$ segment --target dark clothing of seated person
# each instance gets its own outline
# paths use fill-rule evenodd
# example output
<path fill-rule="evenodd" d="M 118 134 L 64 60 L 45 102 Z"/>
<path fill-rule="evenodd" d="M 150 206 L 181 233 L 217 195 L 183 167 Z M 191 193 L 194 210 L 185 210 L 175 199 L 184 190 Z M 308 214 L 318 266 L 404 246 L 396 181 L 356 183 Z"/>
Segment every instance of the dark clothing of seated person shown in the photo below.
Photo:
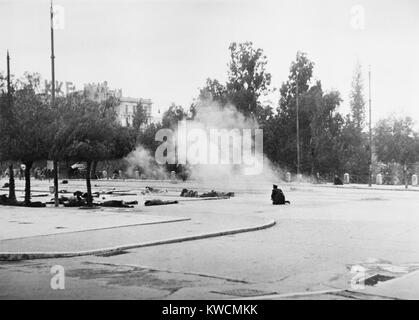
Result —
<path fill-rule="evenodd" d="M 282 205 L 287 203 L 290 204 L 290 201 L 286 201 L 285 198 L 285 196 L 281 189 L 278 189 L 277 185 L 273 185 L 273 191 L 272 189 L 271 199 L 274 205 Z"/>
<path fill-rule="evenodd" d="M 335 174 L 334 181 L 334 185 L 343 185 L 343 181 L 336 175 Z"/>

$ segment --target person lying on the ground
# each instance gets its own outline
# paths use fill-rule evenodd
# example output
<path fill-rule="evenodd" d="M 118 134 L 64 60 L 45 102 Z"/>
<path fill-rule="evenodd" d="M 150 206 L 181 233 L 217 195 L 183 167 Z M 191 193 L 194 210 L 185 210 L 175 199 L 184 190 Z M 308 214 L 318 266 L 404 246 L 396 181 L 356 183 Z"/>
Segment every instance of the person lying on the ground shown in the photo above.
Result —
<path fill-rule="evenodd" d="M 129 208 L 134 208 L 134 206 L 127 203 L 122 200 L 108 200 L 110 201 L 105 201 L 101 203 L 97 204 L 100 206 L 107 207 L 112 207 Z"/>
<path fill-rule="evenodd" d="M 69 198 L 68 201 L 64 201 L 63 203 L 64 207 L 79 207 L 84 206 L 88 203 L 79 195 L 77 195 L 77 196 Z"/>
<path fill-rule="evenodd" d="M 63 203 L 69 201 L 70 198 L 63 196 L 59 197 L 58 200 L 59 204 L 65 204 Z M 45 203 L 47 204 L 55 204 L 55 199 L 53 198 L 48 202 Z"/>
<path fill-rule="evenodd" d="M 132 205 L 137 205 L 138 203 L 138 201 L 134 200 L 136 201 L 125 201 L 125 204 Z"/>
<path fill-rule="evenodd" d="M 87 199 L 88 195 L 88 193 L 86 192 L 84 193 L 78 190 L 73 193 L 73 195 L 77 197 L 81 197 Z M 94 197 L 98 198 L 100 195 L 100 193 L 98 192 L 93 192 L 92 195 L 92 197 Z"/>
<path fill-rule="evenodd" d="M 273 191 L 272 189 L 271 199 L 273 204 L 276 205 L 290 204 L 290 201 L 285 200 L 285 196 L 281 189 L 280 188 L 279 190 L 277 185 L 273 185 Z"/>
<path fill-rule="evenodd" d="M 234 197 L 234 192 L 226 192 L 228 193 L 222 192 L 217 192 L 213 190 L 211 190 L 211 192 L 201 194 L 199 197 L 203 198 L 206 197 Z"/>
<path fill-rule="evenodd" d="M 154 193 L 156 193 L 163 192 L 159 189 L 148 186 L 145 187 L 145 188 L 147 192 Z"/>
<path fill-rule="evenodd" d="M 132 206 L 138 204 L 138 201 L 133 201 L 127 202 L 120 200 L 108 200 L 110 201 L 105 201 L 101 203 L 94 203 L 95 206 L 111 207 L 132 208 L 134 207 Z M 86 200 L 79 196 L 75 196 L 77 197 L 69 197 L 71 198 L 62 197 L 59 199 L 59 203 L 64 205 L 64 207 L 82 207 L 86 205 L 87 204 Z M 47 204 L 54 204 L 53 200 Z"/>
<path fill-rule="evenodd" d="M 189 190 L 185 188 L 184 188 L 181 193 L 180 196 L 183 197 L 199 197 L 203 198 L 210 197 L 234 197 L 234 193 L 232 192 L 224 193 L 226 192 L 217 192 L 213 190 L 212 190 L 209 192 L 198 195 L 198 192 L 193 190 Z"/>
<path fill-rule="evenodd" d="M 82 197 L 83 193 L 84 192 L 78 191 L 76 191 L 72 194 L 76 197 Z"/>
<path fill-rule="evenodd" d="M 102 190 L 98 192 L 101 194 L 107 194 L 109 195 L 114 193 L 116 189 L 117 188 L 113 188 L 109 191 L 110 190 Z"/>
<path fill-rule="evenodd" d="M 185 188 L 184 188 L 181 193 L 180 196 L 183 197 L 198 197 L 198 193 L 197 191 L 189 190 Z"/>
<path fill-rule="evenodd" d="M 36 202 L 29 202 L 29 204 L 24 204 L 24 206 L 31 207 L 46 207 L 46 204 L 38 201 L 34 201 Z"/>
<path fill-rule="evenodd" d="M 159 189 L 150 187 L 151 186 L 146 186 L 145 188 L 146 192 L 155 193 L 161 192 Z"/>
<path fill-rule="evenodd" d="M 23 206 L 21 207 L 46 207 L 46 204 L 38 201 L 26 203 L 23 201 L 12 200 L 12 201 L 6 196 L 8 195 L 1 195 L 0 198 L 0 205 Z"/>
<path fill-rule="evenodd" d="M 14 200 L 11 201 L 8 197 L 7 195 L 3 194 L 4 195 L 0 195 L 0 205 L 18 205 L 18 201 Z"/>
<path fill-rule="evenodd" d="M 5 205 L 7 204 L 9 200 L 7 196 L 8 195 L 0 195 L 0 203 L 1 205 Z"/>
<path fill-rule="evenodd" d="M 172 204 L 176 204 L 179 202 L 177 201 L 164 201 L 159 199 L 155 199 L 153 200 L 149 200 L 145 201 L 144 205 L 147 206 L 164 205 Z"/>
<path fill-rule="evenodd" d="M 100 195 L 99 192 L 93 192 L 92 195 L 92 197 L 96 197 L 97 199 Z M 83 193 L 82 197 L 86 199 L 87 199 L 88 195 L 87 191 L 86 193 Z"/>
<path fill-rule="evenodd" d="M 48 193 L 45 194 L 33 194 L 32 193 L 31 198 L 38 197 L 43 197 L 51 195 Z"/>
<path fill-rule="evenodd" d="M 142 191 L 141 194 L 145 194 L 152 193 L 160 193 L 167 192 L 167 190 L 164 191 L 159 189 L 148 186 L 146 186 L 145 189 L 145 191 Z"/>

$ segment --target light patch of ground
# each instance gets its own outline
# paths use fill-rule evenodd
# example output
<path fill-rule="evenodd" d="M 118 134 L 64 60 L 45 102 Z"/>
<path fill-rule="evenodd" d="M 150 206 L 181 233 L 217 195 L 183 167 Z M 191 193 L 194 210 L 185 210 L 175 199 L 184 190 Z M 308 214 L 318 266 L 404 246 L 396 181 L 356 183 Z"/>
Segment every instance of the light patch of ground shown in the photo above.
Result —
<path fill-rule="evenodd" d="M 145 214 L 139 209 L 134 210 L 130 209 L 117 209 L 103 208 L 92 210 L 81 210 L 77 208 L 55 208 L 51 207 L 43 208 L 36 208 L 12 207 L 0 206 L 0 240 L 21 238 L 35 236 L 57 234 L 118 227 L 136 225 L 141 225 L 174 221 L 180 221 L 181 217 L 155 216 Z"/>

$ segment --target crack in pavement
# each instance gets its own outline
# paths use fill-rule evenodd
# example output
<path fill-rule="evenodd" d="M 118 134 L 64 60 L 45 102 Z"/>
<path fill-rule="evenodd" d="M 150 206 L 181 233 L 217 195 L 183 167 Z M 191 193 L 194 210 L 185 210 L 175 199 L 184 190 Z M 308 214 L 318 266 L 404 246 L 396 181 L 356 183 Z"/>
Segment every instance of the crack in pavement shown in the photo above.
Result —
<path fill-rule="evenodd" d="M 339 292 L 330 292 L 326 294 L 340 296 L 356 300 L 364 300 L 369 298 L 378 299 L 383 300 L 381 299 L 394 300 L 402 300 L 400 299 L 386 296 L 373 294 L 367 293 L 355 292 L 348 290 L 343 290 Z"/>
<path fill-rule="evenodd" d="M 222 280 L 230 282 L 248 284 L 255 284 L 253 283 L 245 280 L 229 278 L 225 277 L 200 273 L 190 272 L 176 271 L 164 269 L 159 269 L 147 266 L 142 266 L 127 264 L 118 264 L 106 263 L 92 262 L 86 261 L 82 263 L 85 264 L 91 264 L 109 266 L 117 267 L 120 266 L 125 267 L 140 268 L 152 271 L 164 272 L 168 273 L 179 274 L 196 276 L 215 279 Z"/>

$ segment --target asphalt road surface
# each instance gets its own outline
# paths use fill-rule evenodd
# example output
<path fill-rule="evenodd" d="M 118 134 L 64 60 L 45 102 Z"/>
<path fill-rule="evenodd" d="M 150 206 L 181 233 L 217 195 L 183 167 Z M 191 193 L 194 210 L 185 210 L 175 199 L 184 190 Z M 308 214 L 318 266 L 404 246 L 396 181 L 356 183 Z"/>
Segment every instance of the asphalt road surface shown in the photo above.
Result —
<path fill-rule="evenodd" d="M 273 227 L 265 230 L 207 239 L 129 250 L 121 254 L 108 256 L 92 256 L 12 262 L 0 262 L 0 299 L 22 298 L 27 299 L 230 299 L 268 295 L 291 296 L 296 293 L 331 292 L 312 296 L 297 295 L 302 298 L 345 299 L 349 297 L 334 294 L 333 289 L 351 289 L 351 283 L 353 266 L 364 266 L 368 275 L 381 274 L 390 277 L 400 277 L 419 268 L 419 216 L 417 211 L 419 191 L 372 190 L 307 185 L 282 186 L 291 204 L 287 206 L 272 206 L 270 202 L 270 185 L 252 190 L 239 187 L 235 197 L 229 200 L 207 201 L 205 208 L 207 214 L 218 220 L 221 215 L 229 214 L 238 217 L 243 214 L 275 219 L 278 223 Z M 183 214 L 188 217 L 188 210 L 202 210 L 202 205 L 197 209 L 189 206 Z M 56 279 L 57 270 L 62 270 L 63 278 Z M 169 187 L 181 189 L 181 184 Z M 365 300 L 371 297 L 359 295 Z"/>

